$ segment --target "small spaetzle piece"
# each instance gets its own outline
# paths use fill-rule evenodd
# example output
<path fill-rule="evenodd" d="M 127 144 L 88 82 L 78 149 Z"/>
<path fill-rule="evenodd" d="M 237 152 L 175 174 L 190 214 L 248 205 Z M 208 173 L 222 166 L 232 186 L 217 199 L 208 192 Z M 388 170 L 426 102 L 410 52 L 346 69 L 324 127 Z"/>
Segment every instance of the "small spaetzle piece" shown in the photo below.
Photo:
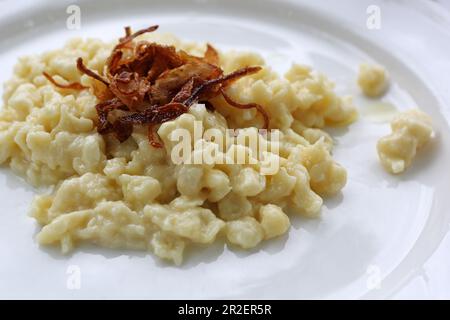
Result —
<path fill-rule="evenodd" d="M 399 114 L 392 120 L 391 125 L 392 133 L 380 139 L 377 144 L 378 155 L 381 163 L 385 170 L 393 174 L 399 174 L 405 171 L 411 164 L 416 155 L 417 151 L 425 145 L 431 139 L 433 132 L 432 122 L 430 117 L 423 112 L 417 109 L 412 109 Z"/>
<path fill-rule="evenodd" d="M 361 64 L 359 70 L 358 80 L 358 84 L 363 93 L 367 96 L 372 98 L 376 98 L 382 96 L 387 90 L 389 86 L 389 77 L 387 72 L 385 68 L 379 65 L 373 64 Z"/>

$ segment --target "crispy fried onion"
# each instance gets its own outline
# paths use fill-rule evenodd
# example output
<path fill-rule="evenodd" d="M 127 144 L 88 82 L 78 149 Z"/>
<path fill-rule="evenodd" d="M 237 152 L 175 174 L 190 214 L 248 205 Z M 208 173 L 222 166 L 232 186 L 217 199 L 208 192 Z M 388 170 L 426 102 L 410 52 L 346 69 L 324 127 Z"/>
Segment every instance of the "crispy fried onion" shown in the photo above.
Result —
<path fill-rule="evenodd" d="M 247 109 L 254 108 L 261 114 L 264 121 L 264 128 L 268 128 L 269 118 L 263 107 L 255 103 L 243 104 L 234 101 L 225 91 L 228 86 L 243 77 L 258 72 L 261 67 L 246 67 L 225 75 L 219 65 L 219 55 L 216 49 L 208 43 L 204 57 L 195 57 L 181 50 L 177 51 L 173 46 L 168 46 L 146 41 L 135 41 L 135 38 L 145 33 L 154 31 L 159 27 L 155 25 L 132 33 L 130 26 L 125 28 L 125 36 L 119 39 L 118 43 L 113 49 L 106 63 L 106 74 L 103 76 L 89 69 L 83 62 L 82 58 L 77 58 L 77 67 L 80 72 L 100 82 L 104 89 L 93 91 L 101 101 L 96 106 L 98 117 L 97 131 L 101 134 L 113 133 L 120 142 L 127 140 L 132 133 L 134 125 L 146 125 L 148 129 L 148 135 L 151 145 L 156 148 L 161 147 L 162 143 L 156 133 L 156 125 L 175 119 L 188 111 L 190 106 L 198 102 L 204 103 L 209 110 L 213 110 L 214 106 L 209 100 L 219 95 L 223 96 L 225 100 L 230 106 L 241 109 Z M 87 88 L 76 83 L 65 85 L 57 84 L 50 76 L 46 77 L 58 87 L 68 86 L 72 89 L 82 89 Z"/>
<path fill-rule="evenodd" d="M 85 86 L 84 86 L 77 82 L 68 83 L 66 84 L 58 83 L 51 75 L 44 71 L 43 74 L 45 78 L 49 81 L 55 86 L 59 88 L 64 89 L 81 90 L 89 88 Z"/>

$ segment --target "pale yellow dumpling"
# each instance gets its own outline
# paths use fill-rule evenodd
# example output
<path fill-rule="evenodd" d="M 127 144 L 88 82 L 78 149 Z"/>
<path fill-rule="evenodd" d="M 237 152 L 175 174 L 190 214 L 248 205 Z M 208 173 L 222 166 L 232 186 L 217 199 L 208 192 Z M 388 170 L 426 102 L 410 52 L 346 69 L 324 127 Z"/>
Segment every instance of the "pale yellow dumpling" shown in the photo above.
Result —
<path fill-rule="evenodd" d="M 417 109 L 412 109 L 399 114 L 395 117 L 391 123 L 392 133 L 378 140 L 377 149 L 380 161 L 384 168 L 389 172 L 393 174 L 398 174 L 404 172 L 411 164 L 418 150 L 424 146 L 432 138 L 433 130 L 431 119 L 427 114 Z"/>
<path fill-rule="evenodd" d="M 389 86 L 389 79 L 388 74 L 385 68 L 379 65 L 373 64 L 362 64 L 359 69 L 358 84 L 362 91 L 365 95 L 372 98 L 376 98 L 382 96 L 387 90 Z"/>

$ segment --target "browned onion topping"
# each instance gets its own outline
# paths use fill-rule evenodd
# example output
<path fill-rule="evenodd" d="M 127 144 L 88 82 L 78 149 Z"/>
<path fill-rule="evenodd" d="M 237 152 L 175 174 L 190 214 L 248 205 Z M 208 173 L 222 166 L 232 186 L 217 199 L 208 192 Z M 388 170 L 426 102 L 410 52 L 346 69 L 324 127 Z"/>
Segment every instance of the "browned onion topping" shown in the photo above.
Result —
<path fill-rule="evenodd" d="M 76 82 L 65 84 L 58 83 L 53 77 L 46 72 L 44 70 L 43 74 L 53 85 L 59 88 L 63 89 L 80 90 L 86 89 L 89 87 L 84 86 L 78 82 Z"/>
<path fill-rule="evenodd" d="M 215 109 L 209 100 L 221 94 L 227 103 L 234 108 L 245 109 L 255 108 L 262 116 L 264 121 L 264 129 L 269 127 L 269 118 L 264 108 L 257 103 L 240 104 L 226 94 L 225 89 L 233 83 L 243 77 L 260 71 L 261 67 L 246 67 L 225 75 L 219 65 L 219 55 L 216 49 L 209 44 L 203 57 L 192 56 L 181 50 L 177 51 L 174 47 L 147 41 L 133 41 L 142 34 L 155 31 L 159 26 L 155 25 L 132 33 L 131 27 L 125 27 L 125 36 L 119 39 L 118 43 L 113 49 L 106 63 L 106 75 L 102 76 L 84 65 L 82 58 L 77 58 L 77 67 L 80 72 L 101 82 L 102 89 L 94 88 L 94 92 L 101 101 L 96 106 L 98 117 L 97 131 L 101 134 L 113 133 L 120 142 L 127 140 L 132 133 L 134 125 L 146 125 L 148 129 L 148 135 L 151 145 L 156 148 L 162 147 L 162 143 L 156 132 L 156 125 L 178 118 L 181 114 L 188 112 L 190 106 L 200 101 L 206 105 L 209 111 Z M 87 88 L 78 83 L 63 85 L 56 83 L 52 77 L 45 73 L 44 74 L 56 87 L 79 90 Z"/>

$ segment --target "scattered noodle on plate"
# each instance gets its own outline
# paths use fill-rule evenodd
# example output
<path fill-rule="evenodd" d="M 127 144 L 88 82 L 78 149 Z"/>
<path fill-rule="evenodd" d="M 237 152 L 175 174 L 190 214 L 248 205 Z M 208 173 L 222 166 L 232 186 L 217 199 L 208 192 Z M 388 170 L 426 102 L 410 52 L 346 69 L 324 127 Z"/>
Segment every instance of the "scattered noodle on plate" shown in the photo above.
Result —
<path fill-rule="evenodd" d="M 431 118 L 423 112 L 417 109 L 410 109 L 395 116 L 391 123 L 392 133 L 378 140 L 377 149 L 380 161 L 387 172 L 394 174 L 398 174 L 404 172 L 411 164 L 416 155 L 417 151 L 429 142 L 433 134 L 433 130 Z"/>

